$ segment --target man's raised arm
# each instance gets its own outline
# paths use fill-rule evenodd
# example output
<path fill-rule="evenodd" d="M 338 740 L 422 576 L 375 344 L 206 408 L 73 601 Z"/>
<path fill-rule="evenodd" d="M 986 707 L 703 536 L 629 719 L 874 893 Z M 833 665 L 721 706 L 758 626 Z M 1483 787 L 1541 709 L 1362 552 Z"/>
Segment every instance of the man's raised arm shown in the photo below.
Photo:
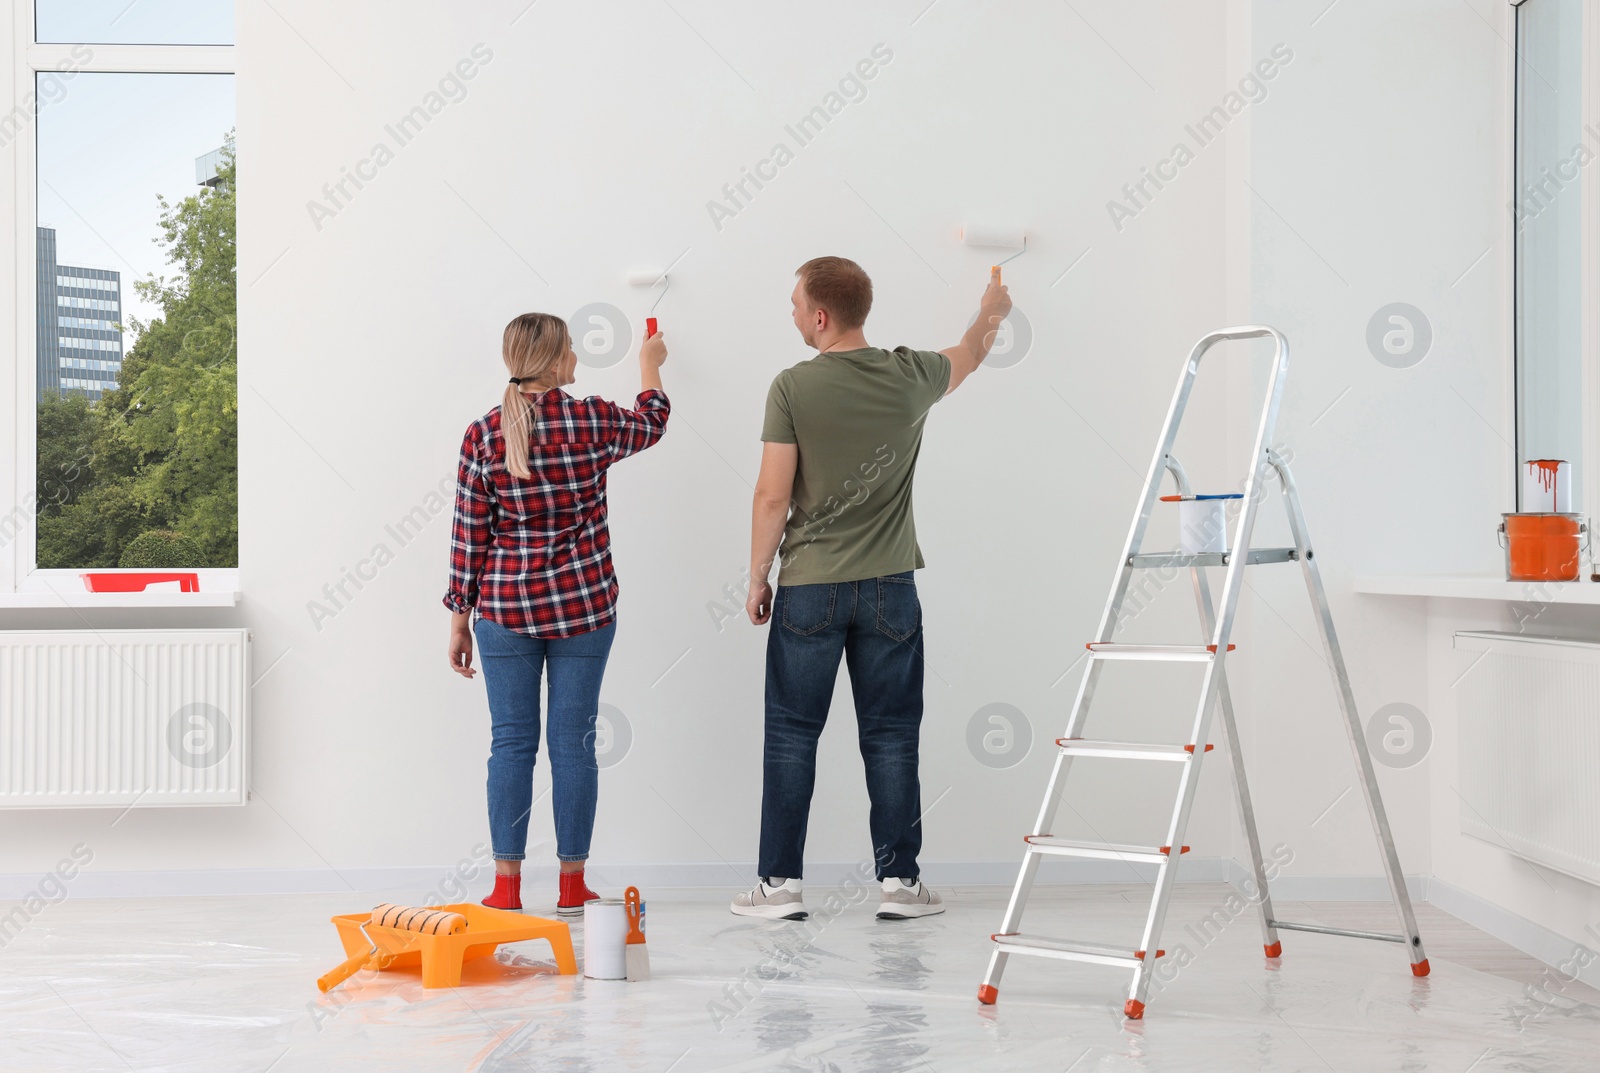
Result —
<path fill-rule="evenodd" d="M 950 379 L 946 394 L 954 391 L 968 376 L 972 374 L 989 354 L 1002 323 L 1013 307 L 1007 287 L 1001 282 L 1000 268 L 994 267 L 987 287 L 981 299 L 978 316 L 957 345 L 940 350 L 951 362 Z"/>

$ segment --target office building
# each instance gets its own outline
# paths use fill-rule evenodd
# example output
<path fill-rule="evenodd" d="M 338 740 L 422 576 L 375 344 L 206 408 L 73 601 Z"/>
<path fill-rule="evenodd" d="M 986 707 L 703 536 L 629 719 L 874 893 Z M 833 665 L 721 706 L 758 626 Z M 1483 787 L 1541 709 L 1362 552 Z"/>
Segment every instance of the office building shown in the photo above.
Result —
<path fill-rule="evenodd" d="M 223 184 L 219 171 L 223 164 L 223 148 L 219 147 L 195 159 L 196 185 L 215 188 Z"/>
<path fill-rule="evenodd" d="M 37 228 L 37 399 L 78 392 L 97 400 L 103 392 L 115 388 L 122 363 L 120 272 L 112 270 L 65 265 L 57 260 L 55 229 L 42 227 Z"/>

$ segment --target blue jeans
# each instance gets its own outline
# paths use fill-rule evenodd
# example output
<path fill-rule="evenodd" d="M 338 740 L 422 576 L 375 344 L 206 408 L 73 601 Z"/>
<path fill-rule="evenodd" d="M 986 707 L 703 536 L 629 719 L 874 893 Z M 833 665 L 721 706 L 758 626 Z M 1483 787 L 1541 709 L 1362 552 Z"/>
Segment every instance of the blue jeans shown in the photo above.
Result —
<path fill-rule="evenodd" d="M 870 827 L 877 877 L 917 878 L 922 832 L 918 760 L 923 701 L 924 663 L 921 608 L 912 572 L 853 582 L 779 587 L 769 630 L 766 666 L 764 776 L 759 874 L 764 877 L 801 878 L 809 810 L 815 779 L 817 744 L 827 718 L 842 655 L 847 665 L 856 709 L 859 741 L 870 802 Z"/>
<path fill-rule="evenodd" d="M 595 731 L 602 678 L 615 633 L 615 623 L 588 633 L 566 638 L 539 638 L 522 634 L 480 617 L 473 623 L 492 717 L 492 749 L 488 764 L 487 793 L 492 850 L 496 860 L 523 860 L 526 851 L 528 819 L 532 806 L 532 780 L 540 734 L 540 690 L 543 668 L 549 669 L 548 742 L 553 784 L 553 802 L 558 858 L 563 861 L 583 861 L 588 857 L 596 810 L 598 770 L 595 754 Z"/>

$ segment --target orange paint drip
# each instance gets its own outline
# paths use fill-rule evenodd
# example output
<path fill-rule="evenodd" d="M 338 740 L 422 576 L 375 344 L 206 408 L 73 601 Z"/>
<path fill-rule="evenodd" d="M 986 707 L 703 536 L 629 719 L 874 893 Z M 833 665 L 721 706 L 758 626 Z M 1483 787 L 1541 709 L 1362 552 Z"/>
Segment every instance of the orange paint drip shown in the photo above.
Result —
<path fill-rule="evenodd" d="M 1541 459 L 1539 460 L 1530 460 L 1526 463 L 1527 467 L 1538 469 L 1538 479 L 1541 489 L 1546 492 L 1552 492 L 1555 487 L 1560 466 L 1564 464 L 1564 460 Z"/>

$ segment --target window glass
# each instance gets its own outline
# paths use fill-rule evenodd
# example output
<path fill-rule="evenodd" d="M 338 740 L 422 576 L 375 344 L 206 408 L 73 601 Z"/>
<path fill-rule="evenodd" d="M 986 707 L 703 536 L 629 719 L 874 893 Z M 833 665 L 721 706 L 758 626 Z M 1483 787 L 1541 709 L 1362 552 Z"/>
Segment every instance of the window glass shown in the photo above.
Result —
<path fill-rule="evenodd" d="M 1571 511 L 1581 511 L 1583 434 L 1581 197 L 1579 173 L 1590 157 L 1582 130 L 1582 0 L 1528 0 L 1518 10 L 1519 53 L 1516 97 L 1516 285 L 1517 453 L 1519 463 L 1535 459 L 1568 460 L 1573 470 Z"/>
<path fill-rule="evenodd" d="M 233 76 L 218 75 L 79 73 L 37 122 L 38 170 L 36 385 L 38 503 L 35 562 L 41 569 L 229 567 L 237 565 L 237 430 L 233 128 Z"/>
<path fill-rule="evenodd" d="M 232 44 L 234 40 L 234 6 L 231 0 L 37 0 L 35 5 L 36 41 L 51 43 L 166 44 Z"/>

